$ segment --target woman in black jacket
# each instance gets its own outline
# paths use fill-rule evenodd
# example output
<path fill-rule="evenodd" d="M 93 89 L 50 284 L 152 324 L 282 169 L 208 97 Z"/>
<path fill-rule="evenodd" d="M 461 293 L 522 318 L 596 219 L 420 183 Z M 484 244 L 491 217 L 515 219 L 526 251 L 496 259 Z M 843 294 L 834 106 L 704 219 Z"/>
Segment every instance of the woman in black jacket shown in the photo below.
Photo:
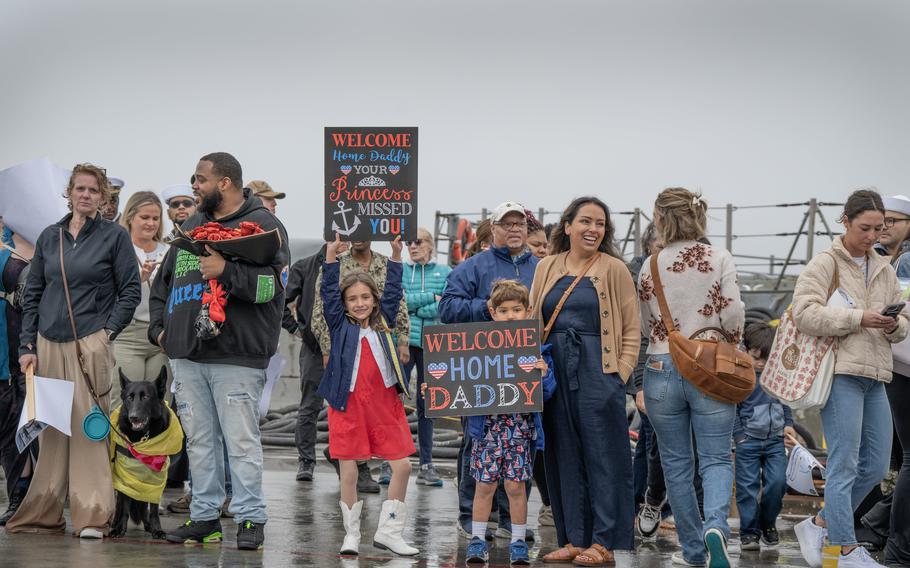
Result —
<path fill-rule="evenodd" d="M 110 197 L 110 186 L 104 169 L 88 164 L 81 164 L 74 167 L 66 192 L 71 212 L 59 222 L 45 229 L 38 239 L 22 301 L 22 327 L 19 363 L 24 372 L 30 367 L 40 376 L 74 382 L 70 437 L 50 427 L 41 433 L 39 459 L 26 497 L 6 528 L 8 532 L 62 533 L 65 528 L 63 509 L 68 496 L 75 533 L 84 538 L 101 538 L 106 532 L 115 507 L 106 436 L 99 440 L 90 439 L 83 430 L 83 419 L 97 405 L 107 415 L 114 361 L 111 340 L 129 324 L 141 297 L 140 280 L 133 247 L 128 234 L 122 227 L 101 217 L 99 210 Z M 65 289 L 68 285 L 75 324 L 71 323 Z M 83 354 L 85 377 L 79 361 L 78 350 Z"/>

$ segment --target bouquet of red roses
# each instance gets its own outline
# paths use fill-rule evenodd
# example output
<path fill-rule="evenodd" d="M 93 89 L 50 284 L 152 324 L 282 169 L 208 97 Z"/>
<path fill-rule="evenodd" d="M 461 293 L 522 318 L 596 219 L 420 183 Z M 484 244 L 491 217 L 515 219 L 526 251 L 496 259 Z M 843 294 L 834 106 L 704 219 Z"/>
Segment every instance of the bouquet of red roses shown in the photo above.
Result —
<path fill-rule="evenodd" d="M 185 236 L 173 240 L 171 244 L 188 250 L 199 256 L 208 255 L 204 247 L 208 245 L 224 254 L 244 259 L 243 248 L 247 249 L 250 256 L 261 257 L 271 249 L 271 257 L 280 245 L 280 237 L 277 230 L 266 232 L 256 223 L 243 221 L 237 228 L 227 228 L 216 222 L 208 222 L 192 229 Z M 215 279 L 207 281 L 202 297 L 202 306 L 194 324 L 197 336 L 203 339 L 211 339 L 218 336 L 226 319 L 225 307 L 227 302 L 227 292 L 222 284 Z M 252 240 L 239 248 L 242 251 L 238 255 L 237 247 L 219 246 L 223 242 L 261 235 L 266 238 Z M 274 246 L 269 236 L 279 238 Z"/>

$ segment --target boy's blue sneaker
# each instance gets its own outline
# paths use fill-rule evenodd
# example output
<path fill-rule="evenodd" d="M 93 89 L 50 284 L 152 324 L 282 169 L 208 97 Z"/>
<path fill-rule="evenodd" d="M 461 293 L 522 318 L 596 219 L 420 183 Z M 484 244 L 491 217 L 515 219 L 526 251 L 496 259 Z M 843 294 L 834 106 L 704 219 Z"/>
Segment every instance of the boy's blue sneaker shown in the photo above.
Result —
<path fill-rule="evenodd" d="M 467 546 L 466 555 L 466 563 L 486 563 L 488 559 L 488 546 L 486 541 L 477 537 L 473 537 Z"/>
<path fill-rule="evenodd" d="M 510 549 L 510 564 L 514 566 L 517 565 L 529 565 L 530 563 L 528 546 L 525 541 L 519 540 L 510 544 L 509 551 Z"/>

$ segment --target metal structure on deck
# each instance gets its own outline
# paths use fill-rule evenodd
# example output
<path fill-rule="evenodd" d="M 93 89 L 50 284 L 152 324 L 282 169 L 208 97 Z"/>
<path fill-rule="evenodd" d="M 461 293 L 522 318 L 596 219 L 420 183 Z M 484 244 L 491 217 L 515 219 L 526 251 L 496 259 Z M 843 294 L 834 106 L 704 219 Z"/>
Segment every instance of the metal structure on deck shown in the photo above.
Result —
<path fill-rule="evenodd" d="M 724 233 L 707 235 L 712 239 L 723 240 L 725 248 L 737 259 L 737 266 L 741 273 L 761 281 L 761 286 L 745 284 L 742 291 L 746 294 L 769 294 L 783 300 L 792 292 L 793 273 L 788 274 L 789 269 L 804 266 L 816 254 L 816 237 L 827 237 L 831 241 L 838 234 L 829 222 L 829 215 L 839 215 L 842 203 L 820 201 L 814 198 L 802 202 L 743 206 L 732 204 L 716 207 L 709 207 L 709 215 L 723 213 Z M 802 219 L 797 229 L 763 233 L 736 233 L 735 228 L 736 213 L 760 210 L 776 210 L 802 208 Z M 616 227 L 617 245 L 625 259 L 641 255 L 640 237 L 650 218 L 641 208 L 629 211 L 610 212 Z M 456 213 L 435 212 L 434 235 L 438 256 L 450 260 L 450 252 L 456 239 L 459 222 L 467 218 L 473 226 L 490 216 L 490 211 L 485 208 L 478 212 Z M 790 248 L 785 256 L 744 254 L 734 251 L 734 242 L 741 239 L 787 239 Z M 539 208 L 535 214 L 541 223 L 557 222 L 562 212 Z M 772 225 L 775 216 L 769 216 Z"/>

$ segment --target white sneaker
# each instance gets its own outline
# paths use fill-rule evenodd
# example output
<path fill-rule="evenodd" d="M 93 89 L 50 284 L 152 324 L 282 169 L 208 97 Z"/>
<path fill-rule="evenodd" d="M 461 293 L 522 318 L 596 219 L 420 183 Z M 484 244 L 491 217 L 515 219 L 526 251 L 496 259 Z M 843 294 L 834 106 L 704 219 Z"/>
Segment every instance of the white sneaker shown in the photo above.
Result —
<path fill-rule="evenodd" d="M 800 550 L 804 559 L 811 568 L 822 568 L 822 549 L 824 545 L 824 541 L 827 536 L 827 529 L 820 527 L 813 522 L 814 517 L 810 517 L 794 526 L 794 530 L 800 546 Z"/>
<path fill-rule="evenodd" d="M 80 532 L 79 537 L 83 539 L 103 539 L 103 534 L 100 530 L 93 528 L 85 528 Z"/>
<path fill-rule="evenodd" d="M 661 511 L 666 502 L 666 496 L 659 506 L 653 506 L 648 503 L 646 499 L 642 505 L 637 517 L 638 519 L 638 529 L 641 536 L 646 539 L 654 537 L 660 526 L 661 518 Z"/>
<path fill-rule="evenodd" d="M 692 567 L 704 567 L 706 563 L 691 563 L 685 560 L 681 551 L 672 554 L 671 560 L 673 564 L 678 565 Z"/>
<path fill-rule="evenodd" d="M 864 547 L 858 546 L 847 555 L 840 555 L 837 564 L 838 568 L 884 568 L 884 566 L 875 561 Z"/>

